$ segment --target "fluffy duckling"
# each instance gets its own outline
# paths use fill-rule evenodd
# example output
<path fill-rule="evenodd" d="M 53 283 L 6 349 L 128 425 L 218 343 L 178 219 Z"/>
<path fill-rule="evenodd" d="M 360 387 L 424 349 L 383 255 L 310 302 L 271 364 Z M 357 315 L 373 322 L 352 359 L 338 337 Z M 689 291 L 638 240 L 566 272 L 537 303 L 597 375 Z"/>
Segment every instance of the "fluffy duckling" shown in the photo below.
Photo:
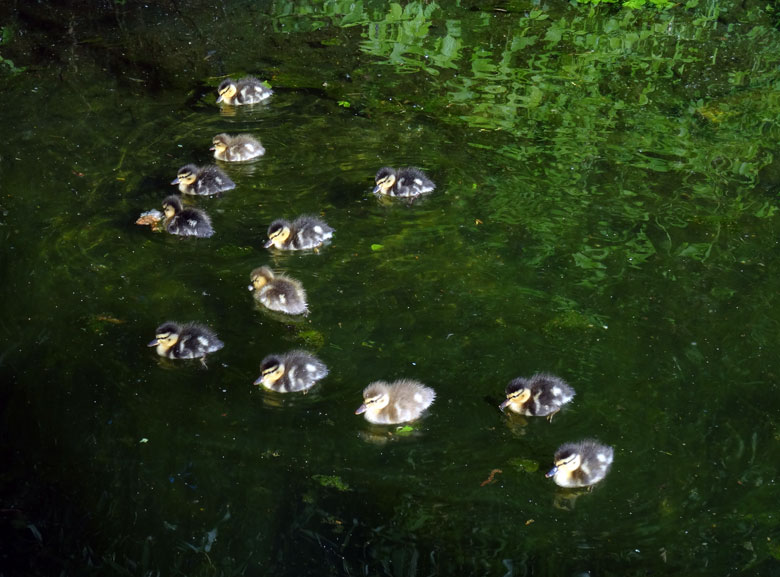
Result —
<path fill-rule="evenodd" d="M 305 292 L 300 282 L 283 275 L 276 275 L 268 266 L 263 266 L 252 271 L 250 276 L 251 284 L 248 288 L 255 291 L 254 298 L 269 310 L 281 312 L 292 315 L 304 314 L 308 313 L 308 309 Z"/>
<path fill-rule="evenodd" d="M 171 234 L 185 236 L 193 236 L 205 238 L 211 237 L 214 233 L 209 216 L 203 211 L 199 209 L 190 207 L 184 208 L 180 198 L 175 195 L 171 195 L 164 200 L 162 204 L 164 211 L 164 224 L 165 230 Z"/>
<path fill-rule="evenodd" d="M 365 413 L 365 419 L 374 424 L 394 424 L 412 421 L 420 417 L 423 411 L 429 407 L 435 399 L 436 395 L 434 390 L 416 381 L 406 379 L 402 379 L 391 383 L 377 381 L 370 384 L 363 391 L 364 403 L 356 410 L 355 414 Z"/>
<path fill-rule="evenodd" d="M 306 351 L 295 350 L 279 355 L 269 355 L 261 362 L 261 376 L 255 381 L 253 385 L 262 385 L 268 389 L 281 393 L 307 391 L 328 374 L 328 370 L 325 364 L 317 358 Z"/>
<path fill-rule="evenodd" d="M 553 477 L 554 482 L 561 487 L 573 488 L 590 486 L 602 480 L 608 472 L 613 461 L 613 448 L 593 440 L 584 440 L 577 443 L 567 443 L 559 447 L 554 456 L 554 467 L 546 474 L 547 478 Z"/>
<path fill-rule="evenodd" d="M 237 81 L 228 78 L 219 85 L 217 103 L 224 103 L 230 105 L 241 105 L 258 103 L 270 97 L 273 93 L 271 89 L 266 86 L 256 78 L 252 77 L 245 77 Z"/>
<path fill-rule="evenodd" d="M 177 184 L 179 189 L 183 194 L 198 195 L 214 195 L 224 191 L 230 190 L 235 188 L 235 183 L 220 169 L 214 165 L 210 165 L 199 167 L 193 164 L 189 164 L 182 167 L 178 170 L 177 177 L 171 183 L 172 185 Z"/>
<path fill-rule="evenodd" d="M 264 245 L 265 249 L 273 246 L 282 250 L 301 250 L 317 248 L 333 237 L 334 229 L 321 220 L 315 217 L 303 215 L 295 219 L 292 223 L 283 219 L 278 219 L 271 223 L 267 232 L 269 239 Z"/>
<path fill-rule="evenodd" d="M 241 162 L 250 160 L 261 156 L 265 154 L 265 150 L 259 141 L 249 134 L 230 135 L 223 133 L 214 136 L 212 141 L 213 145 L 210 150 L 214 151 L 214 157 L 218 160 L 229 162 Z"/>
<path fill-rule="evenodd" d="M 224 345 L 210 329 L 204 326 L 192 323 L 186 324 L 180 324 L 173 322 L 165 322 L 155 330 L 156 338 L 147 345 L 151 347 L 155 346 L 158 355 L 172 359 L 185 359 L 204 358 L 209 353 L 220 350 Z"/>
<path fill-rule="evenodd" d="M 509 383 L 505 390 L 506 398 L 498 407 L 503 411 L 507 407 L 512 411 L 519 414 L 529 416 L 545 416 L 551 421 L 553 416 L 559 411 L 561 407 L 573 399 L 575 392 L 565 381 L 556 376 L 544 373 L 538 373 L 528 378 L 516 378 Z"/>
<path fill-rule="evenodd" d="M 390 196 L 412 198 L 433 191 L 436 185 L 419 169 L 410 167 L 396 170 L 388 167 L 383 167 L 377 173 L 375 178 L 376 186 L 372 192 Z"/>

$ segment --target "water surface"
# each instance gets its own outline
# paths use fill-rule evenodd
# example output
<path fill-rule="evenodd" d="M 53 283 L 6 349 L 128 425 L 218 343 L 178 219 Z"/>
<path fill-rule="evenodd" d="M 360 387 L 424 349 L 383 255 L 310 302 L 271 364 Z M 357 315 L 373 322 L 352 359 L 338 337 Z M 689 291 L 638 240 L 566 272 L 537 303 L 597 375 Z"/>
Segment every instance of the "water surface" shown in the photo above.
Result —
<path fill-rule="evenodd" d="M 2 563 L 8 575 L 434 575 L 778 575 L 778 449 L 776 261 L 780 61 L 779 17 L 755 3 L 710 2 L 666 12 L 577 7 L 561 2 L 456 3 L 236 2 L 217 7 L 191 2 L 151 5 L 127 1 L 92 7 L 7 7 L 0 54 L 26 69 L 15 74 L 3 63 L 5 146 L 0 154 L 0 220 L 3 306 L 0 360 L 4 474 L 0 478 Z M 168 183 L 182 164 L 210 162 L 210 139 L 218 132 L 252 132 L 268 151 L 252 164 L 225 167 L 238 186 L 221 197 L 193 201 L 211 215 L 217 235 L 204 241 L 154 234 L 132 222 L 174 190 Z M 416 378 L 437 389 L 437 402 L 411 432 L 372 426 L 353 414 L 369 381 Z M 615 446 L 614 470 L 594 491 L 570 499 L 543 476 L 558 445 L 589 436 Z M 503 416 L 497 408 L 508 380 L 538 371 L 555 372 L 576 387 L 576 401 L 551 422 Z M 274 395 L 252 386 L 263 356 L 305 347 L 326 361 L 332 374 L 308 395 Z M 282 320 L 257 310 L 247 289 L 250 270 L 265 263 L 301 280 L 309 293 L 311 314 L 299 322 Z M 227 345 L 207 363 L 163 361 L 144 346 L 165 319 L 208 323 Z M 338 232 L 319 254 L 272 254 L 261 247 L 272 219 L 318 213 Z M 383 165 L 423 167 L 438 185 L 434 194 L 414 204 L 380 201 L 371 194 L 374 173 Z M 233 110 L 217 107 L 215 88 L 225 76 L 266 78 L 276 91 L 268 104 Z"/>

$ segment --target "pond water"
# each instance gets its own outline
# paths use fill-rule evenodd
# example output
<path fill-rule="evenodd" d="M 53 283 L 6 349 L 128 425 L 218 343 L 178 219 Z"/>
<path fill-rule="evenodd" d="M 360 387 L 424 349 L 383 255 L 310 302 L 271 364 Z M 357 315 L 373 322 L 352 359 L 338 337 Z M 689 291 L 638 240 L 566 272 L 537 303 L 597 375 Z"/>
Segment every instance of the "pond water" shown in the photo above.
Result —
<path fill-rule="evenodd" d="M 0 10 L 4 146 L 0 152 L 1 332 L 0 574 L 5 575 L 694 575 L 780 575 L 778 378 L 779 270 L 780 13 L 768 3 L 704 0 L 664 12 L 534 1 L 425 3 L 345 2 L 73 2 L 17 5 Z M 178 238 L 132 224 L 141 212 L 160 206 L 180 165 L 209 163 L 211 137 L 218 132 L 249 132 L 260 138 L 268 153 L 254 163 L 223 166 L 238 186 L 220 197 L 192 200 L 210 214 L 217 234 L 209 239 Z M 416 378 L 437 390 L 437 401 L 412 430 L 371 426 L 354 412 L 369 381 Z M 543 477 L 559 444 L 592 436 L 616 448 L 613 470 L 592 492 L 565 492 Z M 573 385 L 578 395 L 552 422 L 503 415 L 497 408 L 508 380 L 539 371 L 556 373 Z M 307 395 L 279 395 L 253 387 L 263 356 L 296 348 L 310 349 L 330 367 L 330 375 Z M 250 270 L 265 263 L 299 279 L 308 291 L 311 313 L 300 321 L 258 311 L 247 288 Z M 197 361 L 164 361 L 145 345 L 165 320 L 196 321 L 212 327 L 226 344 L 203 368 Z M 262 248 L 270 221 L 305 213 L 321 215 L 336 231 L 333 242 L 318 253 L 273 253 Z M 422 167 L 438 185 L 433 195 L 413 203 L 383 201 L 372 195 L 373 176 L 384 165 Z M 248 73 L 267 80 L 276 93 L 266 104 L 233 109 L 215 104 L 218 83 Z"/>

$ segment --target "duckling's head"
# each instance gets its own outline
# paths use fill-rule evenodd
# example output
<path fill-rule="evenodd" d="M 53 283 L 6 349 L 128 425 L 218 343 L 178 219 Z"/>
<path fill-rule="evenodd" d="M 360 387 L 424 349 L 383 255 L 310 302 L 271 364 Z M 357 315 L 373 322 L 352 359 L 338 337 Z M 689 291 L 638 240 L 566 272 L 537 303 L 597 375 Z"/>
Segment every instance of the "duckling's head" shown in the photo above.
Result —
<path fill-rule="evenodd" d="M 521 412 L 523 405 L 531 398 L 531 390 L 527 385 L 527 381 L 521 378 L 517 378 L 510 382 L 505 391 L 506 399 L 498 406 L 502 412 L 508 406 L 517 412 Z"/>
<path fill-rule="evenodd" d="M 375 193 L 387 194 L 390 189 L 392 188 L 396 181 L 396 172 L 394 169 L 387 167 L 382 167 L 377 173 L 375 179 L 376 186 L 373 191 Z"/>
<path fill-rule="evenodd" d="M 175 195 L 171 195 L 164 200 L 162 204 L 164 210 L 165 218 L 170 219 L 183 210 L 183 206 L 179 197 Z"/>
<path fill-rule="evenodd" d="M 370 384 L 363 392 L 364 403 L 355 411 L 355 414 L 361 414 L 367 411 L 378 411 L 388 406 L 390 400 L 389 393 L 387 389 L 386 383 L 380 381 Z"/>
<path fill-rule="evenodd" d="M 560 472 L 567 476 L 569 475 L 580 467 L 582 463 L 582 457 L 580 453 L 575 450 L 568 448 L 564 448 L 556 453 L 555 458 L 554 466 L 545 476 L 549 478 L 554 476 Z"/>
<path fill-rule="evenodd" d="M 231 79 L 227 79 L 221 83 L 218 88 L 218 93 L 219 95 L 216 102 L 220 103 L 227 100 L 228 101 L 232 99 L 235 95 L 237 91 L 237 86 L 235 82 Z"/>
<path fill-rule="evenodd" d="M 183 184 L 187 186 L 191 185 L 195 181 L 197 177 L 198 169 L 194 164 L 189 164 L 184 166 L 179 169 L 177 174 L 177 178 L 171 182 L 172 185 L 179 184 Z"/>
<path fill-rule="evenodd" d="M 173 346 L 179 341 L 180 329 L 177 324 L 170 322 L 166 322 L 158 327 L 155 332 L 155 339 L 148 344 L 149 347 L 156 346 L 161 346 L 165 349 L 168 349 Z"/>
<path fill-rule="evenodd" d="M 265 243 L 264 248 L 268 248 L 273 245 L 280 249 L 286 243 L 290 236 L 291 232 L 291 226 L 289 222 L 282 219 L 280 219 L 273 222 L 269 227 L 267 234 L 269 238 L 267 242 Z"/>
<path fill-rule="evenodd" d="M 274 278 L 274 273 L 268 266 L 263 266 L 253 270 L 250 275 L 250 279 L 252 284 L 248 287 L 250 291 L 253 290 L 259 290 Z"/>
<path fill-rule="evenodd" d="M 261 365 L 261 376 L 252 384 L 257 385 L 262 385 L 269 388 L 285 374 L 285 366 L 283 361 L 278 355 L 270 355 L 264 359 Z"/>
<path fill-rule="evenodd" d="M 224 154 L 229 145 L 230 138 L 226 133 L 222 133 L 213 137 L 212 143 L 213 145 L 210 149 L 219 155 Z"/>

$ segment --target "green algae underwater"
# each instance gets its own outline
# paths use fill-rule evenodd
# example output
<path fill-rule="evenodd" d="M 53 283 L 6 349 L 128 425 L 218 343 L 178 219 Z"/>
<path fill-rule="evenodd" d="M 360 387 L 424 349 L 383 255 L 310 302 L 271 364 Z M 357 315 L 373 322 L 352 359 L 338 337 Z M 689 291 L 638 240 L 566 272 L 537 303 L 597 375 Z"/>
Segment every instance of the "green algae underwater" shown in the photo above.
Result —
<path fill-rule="evenodd" d="M 163 2 L 65 0 L 39 3 L 12 2 L 0 9 L 0 121 L 6 132 L 0 155 L 1 310 L 0 319 L 0 575 L 485 575 L 780 575 L 778 372 L 780 129 L 780 13 L 770 2 L 695 0 L 664 10 L 548 1 L 375 2 L 371 1 Z M 211 215 L 216 233 L 211 239 L 178 238 L 133 225 L 140 213 L 160 206 L 180 165 L 209 163 L 212 136 L 246 131 L 260 139 L 268 153 L 253 163 L 223 166 L 238 186 L 222 196 L 191 201 Z M 425 418 L 403 427 L 373 427 L 354 412 L 369 381 L 418 379 L 438 392 Z M 616 449 L 610 474 L 590 492 L 567 493 L 543 477 L 560 443 L 594 437 Z M 574 387 L 578 395 L 552 422 L 503 414 L 497 409 L 509 380 L 539 371 L 557 373 Z M 252 386 L 264 355 L 297 348 L 313 351 L 328 365 L 331 374 L 306 395 L 279 395 Z M 258 311 L 246 287 L 251 269 L 266 264 L 302 280 L 312 313 L 298 321 Z M 204 322 L 226 343 L 207 363 L 162 361 L 145 345 L 165 320 Z M 318 214 L 336 230 L 333 242 L 317 253 L 280 253 L 262 249 L 271 220 Z M 380 166 L 422 167 L 438 188 L 414 203 L 380 201 L 371 192 Z M 233 109 L 216 105 L 216 88 L 224 78 L 249 74 L 269 82 L 275 93 L 266 104 Z"/>

